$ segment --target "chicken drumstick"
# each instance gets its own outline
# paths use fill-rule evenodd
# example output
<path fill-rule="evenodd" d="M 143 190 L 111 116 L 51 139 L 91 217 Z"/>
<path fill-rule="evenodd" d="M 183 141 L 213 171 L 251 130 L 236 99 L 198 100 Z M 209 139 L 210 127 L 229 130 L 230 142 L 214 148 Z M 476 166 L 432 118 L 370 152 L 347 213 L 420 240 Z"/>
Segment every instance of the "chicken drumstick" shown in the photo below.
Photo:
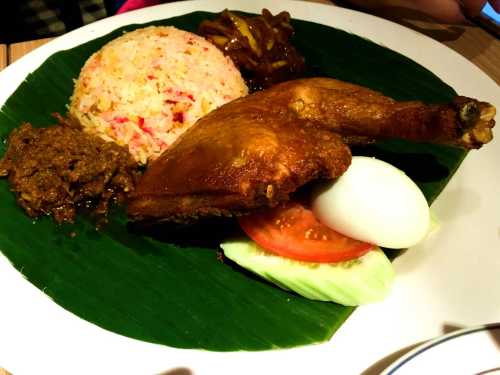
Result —
<path fill-rule="evenodd" d="M 307 182 L 317 178 L 333 179 L 344 173 L 351 161 L 350 144 L 383 138 L 396 138 L 453 145 L 465 148 L 478 148 L 492 139 L 491 129 L 494 125 L 495 108 L 490 104 L 459 96 L 452 103 L 444 105 L 427 105 L 420 102 L 398 102 L 370 89 L 328 78 L 313 78 L 286 82 L 229 103 L 208 114 L 187 131 L 156 160 L 151 164 L 141 179 L 129 203 L 128 214 L 134 220 L 191 221 L 203 216 L 240 214 L 256 208 L 276 205 Z"/>

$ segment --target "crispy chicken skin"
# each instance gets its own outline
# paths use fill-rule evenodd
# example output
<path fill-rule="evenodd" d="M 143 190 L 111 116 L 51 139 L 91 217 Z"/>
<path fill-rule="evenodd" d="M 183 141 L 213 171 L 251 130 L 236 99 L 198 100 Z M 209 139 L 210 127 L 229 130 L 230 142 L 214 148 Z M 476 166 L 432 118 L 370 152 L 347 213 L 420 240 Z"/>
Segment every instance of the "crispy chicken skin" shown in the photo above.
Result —
<path fill-rule="evenodd" d="M 335 132 L 343 136 L 348 144 L 350 139 L 358 140 L 360 136 L 365 139 L 396 138 L 422 142 L 440 143 L 462 147 L 467 149 L 478 148 L 492 139 L 492 128 L 494 124 L 495 109 L 491 104 L 460 96 L 456 97 L 453 102 L 445 105 L 427 105 L 419 101 L 398 102 L 379 93 L 364 87 L 332 79 L 322 78 L 306 79 L 282 84 L 280 89 L 290 94 L 287 105 L 288 109 L 295 113 L 298 119 Z"/>
<path fill-rule="evenodd" d="M 252 209 L 276 205 L 307 182 L 319 178 L 332 179 L 341 175 L 349 166 L 351 159 L 349 144 L 384 138 L 399 138 L 417 141 L 426 141 L 454 145 L 466 148 L 477 148 L 491 139 L 494 122 L 495 108 L 489 104 L 458 96 L 452 103 L 445 105 L 426 105 L 420 102 L 398 102 L 366 88 L 328 78 L 313 78 L 286 82 L 227 104 L 201 119 L 151 164 L 141 179 L 129 202 L 128 213 L 133 220 L 161 220 L 186 222 L 204 216 L 241 214 Z"/>

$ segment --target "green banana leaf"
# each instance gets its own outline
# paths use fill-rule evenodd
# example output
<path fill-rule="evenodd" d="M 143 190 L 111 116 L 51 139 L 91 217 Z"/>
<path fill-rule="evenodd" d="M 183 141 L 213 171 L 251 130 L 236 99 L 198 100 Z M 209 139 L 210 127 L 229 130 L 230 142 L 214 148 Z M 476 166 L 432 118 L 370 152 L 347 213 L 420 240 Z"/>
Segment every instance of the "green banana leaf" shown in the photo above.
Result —
<path fill-rule="evenodd" d="M 94 220 L 83 215 L 72 225 L 56 225 L 50 218 L 30 219 L 18 207 L 6 181 L 1 180 L 0 188 L 0 249 L 25 278 L 42 290 L 56 303 L 79 317 L 111 331 L 133 338 L 180 348 L 198 348 L 221 351 L 285 348 L 328 340 L 354 309 L 334 304 L 312 301 L 282 290 L 218 260 L 216 248 L 187 247 L 183 248 L 130 232 L 127 228 L 127 220 L 123 210 L 117 208 L 111 215 L 109 225 L 96 232 Z M 442 102 L 450 100 L 456 93 L 432 73 L 405 57 L 362 38 L 322 25 L 297 20 L 293 22 L 296 31 L 294 43 L 305 56 L 310 75 L 328 76 L 371 87 L 397 99 Z M 51 113 L 56 112 L 64 113 L 73 88 L 73 82 L 86 59 L 103 45 L 124 32 L 144 25 L 131 25 L 77 47 L 54 54 L 26 79 L 4 105 L 0 114 L 0 137 L 4 140 L 12 129 L 27 121 L 36 126 L 46 126 L 54 123 Z M 455 148 L 392 141 L 353 151 L 357 153 L 378 156 L 402 169 L 417 182 L 430 202 L 437 196 L 465 156 L 464 152 Z M 182 16 L 151 23 L 157 25 L 171 25 L 195 32 L 200 21 L 214 14 L 196 12 Z M 0 156 L 5 150 L 5 142 L 0 142 Z"/>

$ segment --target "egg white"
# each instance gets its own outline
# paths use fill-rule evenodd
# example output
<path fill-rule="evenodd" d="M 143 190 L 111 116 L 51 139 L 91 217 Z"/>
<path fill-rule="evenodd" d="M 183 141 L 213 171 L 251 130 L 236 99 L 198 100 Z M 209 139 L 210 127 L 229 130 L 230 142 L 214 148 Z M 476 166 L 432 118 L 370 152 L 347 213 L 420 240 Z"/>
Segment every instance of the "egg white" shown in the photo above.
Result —
<path fill-rule="evenodd" d="M 319 189 L 312 202 L 313 211 L 318 219 L 327 226 L 347 236 L 383 247 L 399 249 L 413 246 L 419 242 L 425 237 L 429 230 L 430 216 L 429 206 L 423 194 L 418 187 L 405 173 L 393 166 L 383 161 L 371 157 L 354 156 L 349 168 L 341 177 Z"/>

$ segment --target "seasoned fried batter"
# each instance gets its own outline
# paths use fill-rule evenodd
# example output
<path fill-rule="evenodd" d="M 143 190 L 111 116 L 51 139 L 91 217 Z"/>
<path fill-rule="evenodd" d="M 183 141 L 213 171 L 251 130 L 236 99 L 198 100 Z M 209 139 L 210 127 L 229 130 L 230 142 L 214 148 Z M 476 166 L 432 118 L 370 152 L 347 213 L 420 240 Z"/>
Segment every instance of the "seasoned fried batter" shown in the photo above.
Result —
<path fill-rule="evenodd" d="M 418 101 L 398 102 L 377 92 L 364 87 L 332 79 L 317 78 L 287 82 L 281 85 L 279 89 L 288 93 L 287 106 L 303 123 L 330 130 L 343 136 L 347 143 L 353 142 L 358 144 L 361 136 L 366 139 L 396 138 L 422 142 L 428 142 L 452 145 L 468 149 L 478 148 L 492 139 L 492 129 L 494 125 L 495 108 L 491 104 L 460 96 L 456 97 L 451 104 L 439 105 L 428 105 Z"/>
<path fill-rule="evenodd" d="M 150 166 L 140 181 L 128 207 L 129 216 L 135 220 L 148 219 L 174 221 L 194 219 L 200 216 L 239 214 L 254 208 L 271 206 L 288 199 L 289 195 L 309 181 L 320 177 L 332 179 L 341 175 L 349 166 L 351 158 L 348 142 L 358 143 L 372 139 L 394 137 L 417 141 L 427 141 L 455 145 L 467 148 L 476 148 L 491 140 L 495 110 L 493 106 L 471 99 L 459 97 L 449 105 L 426 105 L 420 102 L 398 102 L 366 88 L 326 78 L 314 78 L 287 82 L 224 105 L 200 120 Z"/>

